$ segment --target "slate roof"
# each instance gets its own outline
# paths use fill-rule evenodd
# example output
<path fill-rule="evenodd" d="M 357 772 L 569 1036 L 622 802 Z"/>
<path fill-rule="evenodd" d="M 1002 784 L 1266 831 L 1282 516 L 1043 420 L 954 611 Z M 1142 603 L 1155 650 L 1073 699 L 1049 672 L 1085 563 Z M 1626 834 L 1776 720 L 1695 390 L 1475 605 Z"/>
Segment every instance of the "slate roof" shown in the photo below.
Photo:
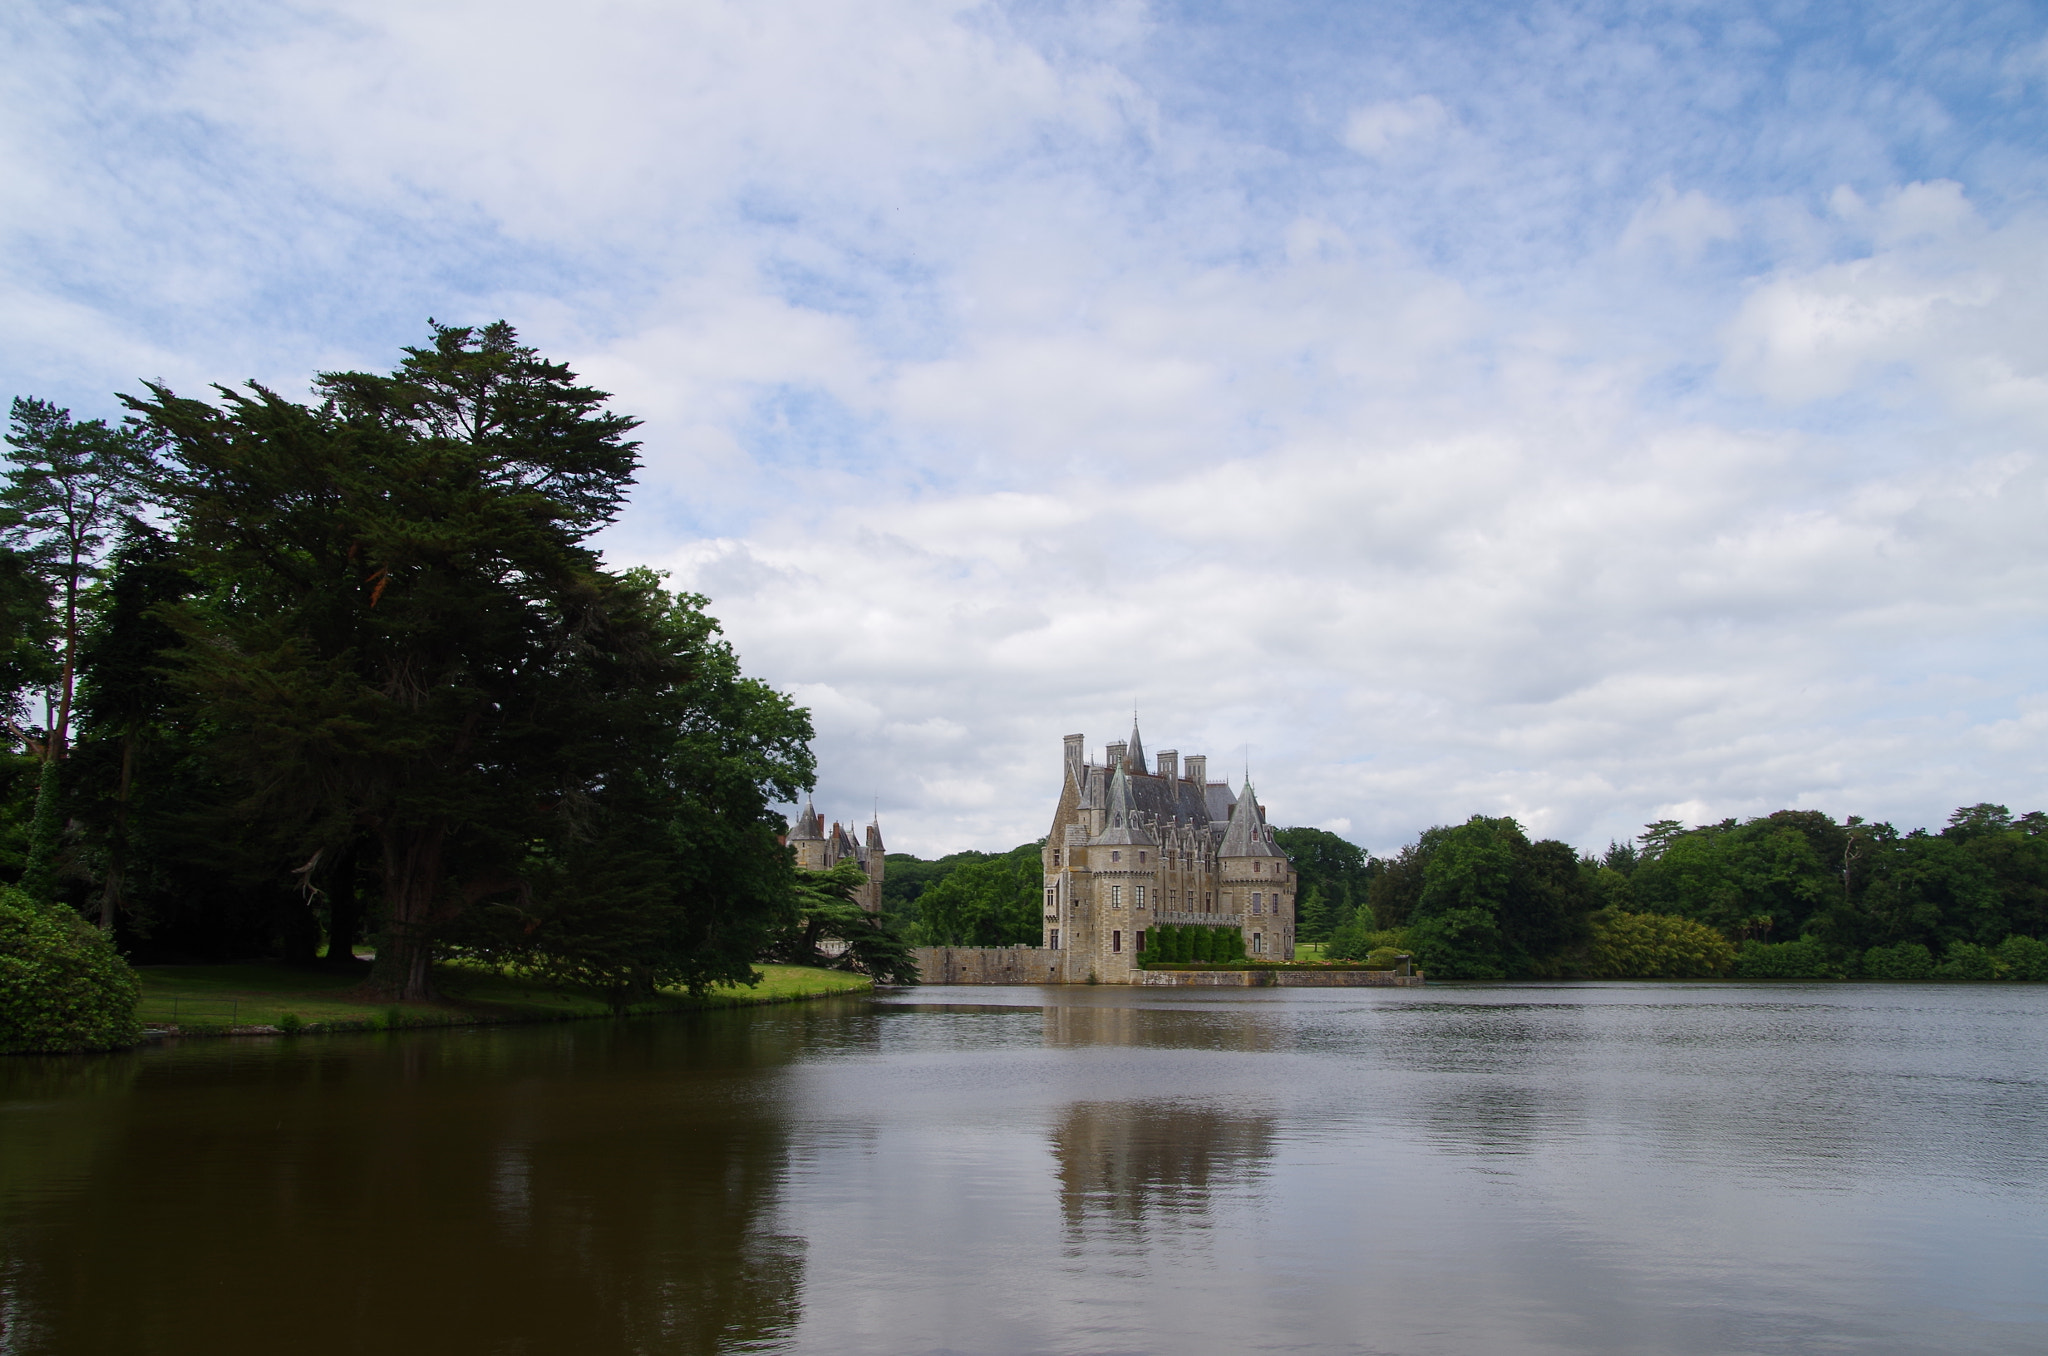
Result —
<path fill-rule="evenodd" d="M 1122 764 L 1113 771 L 1107 798 L 1108 819 L 1102 834 L 1090 840 L 1098 844 L 1156 846 L 1156 840 L 1145 827 L 1131 791 L 1132 780 Z"/>
<path fill-rule="evenodd" d="M 821 840 L 825 837 L 820 820 L 808 797 L 805 806 L 796 826 L 788 835 L 789 839 Z"/>
<path fill-rule="evenodd" d="M 1284 855 L 1269 841 L 1259 815 L 1252 787 L 1247 779 L 1242 794 L 1237 797 L 1222 844 L 1217 853 L 1219 858 L 1247 857 L 1280 857 Z"/>

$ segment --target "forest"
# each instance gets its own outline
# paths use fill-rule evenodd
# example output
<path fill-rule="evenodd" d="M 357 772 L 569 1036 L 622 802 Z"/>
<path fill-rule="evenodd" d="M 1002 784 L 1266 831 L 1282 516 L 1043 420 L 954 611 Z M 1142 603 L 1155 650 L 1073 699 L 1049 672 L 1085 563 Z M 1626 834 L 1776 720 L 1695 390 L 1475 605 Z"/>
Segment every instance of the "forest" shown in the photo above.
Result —
<path fill-rule="evenodd" d="M 346 967 L 375 935 L 367 990 L 408 1000 L 433 996 L 433 963 L 455 955 L 617 995 L 746 982 L 763 954 L 813 955 L 820 932 L 845 931 L 832 879 L 798 885 L 775 809 L 813 784 L 809 714 L 743 671 L 701 596 L 670 591 L 652 571 L 608 569 L 589 542 L 622 508 L 639 464 L 633 421 L 500 323 L 478 328 L 439 325 L 389 373 L 327 372 L 300 403 L 259 385 L 217 386 L 204 401 L 149 384 L 120 423 L 79 419 L 40 399 L 14 401 L 0 511 L 0 703 L 11 740 L 0 761 L 0 966 L 21 985 L 47 961 L 36 936 L 87 968 L 106 965 L 66 917 L 136 962 L 261 957 Z"/>

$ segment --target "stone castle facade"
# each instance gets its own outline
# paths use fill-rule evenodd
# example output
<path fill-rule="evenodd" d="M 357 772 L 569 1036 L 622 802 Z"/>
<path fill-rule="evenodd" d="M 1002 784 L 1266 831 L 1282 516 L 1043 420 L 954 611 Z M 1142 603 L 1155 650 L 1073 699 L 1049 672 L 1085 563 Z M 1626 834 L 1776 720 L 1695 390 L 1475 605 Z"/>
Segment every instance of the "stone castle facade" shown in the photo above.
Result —
<path fill-rule="evenodd" d="M 859 861 L 867 881 L 856 894 L 856 901 L 870 914 L 880 914 L 885 866 L 885 850 L 877 819 L 865 828 L 864 840 L 856 840 L 851 829 L 834 821 L 828 834 L 808 797 L 804 810 L 784 841 L 794 851 L 797 868 L 811 871 L 825 871 L 849 859 Z"/>
<path fill-rule="evenodd" d="M 1135 721 L 1130 741 L 1109 744 L 1101 764 L 1086 759 L 1083 734 L 1065 737 L 1063 789 L 1043 849 L 1043 951 L 1059 954 L 1054 966 L 1068 982 L 1132 983 L 1140 974 L 1135 965 L 1151 931 L 1163 925 L 1229 928 L 1240 931 L 1248 959 L 1293 960 L 1296 880 L 1290 860 L 1276 845 L 1248 779 L 1240 793 L 1207 778 L 1206 757 L 1163 751 L 1149 764 Z"/>

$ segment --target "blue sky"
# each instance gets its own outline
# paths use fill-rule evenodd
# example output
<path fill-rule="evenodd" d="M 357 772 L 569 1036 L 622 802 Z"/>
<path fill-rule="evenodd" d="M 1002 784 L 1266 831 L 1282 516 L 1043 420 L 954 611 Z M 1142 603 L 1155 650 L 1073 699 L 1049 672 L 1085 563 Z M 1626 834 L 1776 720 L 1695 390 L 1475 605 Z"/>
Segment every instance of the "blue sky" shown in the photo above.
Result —
<path fill-rule="evenodd" d="M 1696 821 L 1797 806 L 1929 824 L 1967 801 L 2043 806 L 2048 379 L 2048 12 L 2023 4 L 973 4 L 355 3 L 13 6 L 0 20 L 14 59 L 0 75 L 0 386 L 102 414 L 145 377 L 186 390 L 253 377 L 294 391 L 319 369 L 388 365 L 426 321 L 507 318 L 647 420 L 644 484 L 605 548 L 709 594 L 752 671 L 800 695 L 819 720 L 823 812 L 861 818 L 877 797 L 894 847 L 1003 847 L 1045 831 L 1064 732 L 1117 738 L 1136 703 L 1151 746 L 1250 761 L 1272 813 L 1390 850 L 1430 823 L 1500 812 L 1589 848 L 1667 815 Z"/>

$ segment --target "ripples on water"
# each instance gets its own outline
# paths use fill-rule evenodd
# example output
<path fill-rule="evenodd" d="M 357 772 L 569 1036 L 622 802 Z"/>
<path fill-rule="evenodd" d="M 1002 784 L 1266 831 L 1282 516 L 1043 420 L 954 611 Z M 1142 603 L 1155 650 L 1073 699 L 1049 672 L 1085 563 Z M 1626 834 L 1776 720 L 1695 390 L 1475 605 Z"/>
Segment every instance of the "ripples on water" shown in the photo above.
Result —
<path fill-rule="evenodd" d="M 1043 1353 L 2029 1353 L 2048 1352 L 2048 995 L 2040 986 L 1640 985 L 1178 994 L 1117 988 L 935 989 L 668 1021 L 190 1044 L 100 1060 L 0 1061 L 0 1352 L 189 1353 Z"/>

